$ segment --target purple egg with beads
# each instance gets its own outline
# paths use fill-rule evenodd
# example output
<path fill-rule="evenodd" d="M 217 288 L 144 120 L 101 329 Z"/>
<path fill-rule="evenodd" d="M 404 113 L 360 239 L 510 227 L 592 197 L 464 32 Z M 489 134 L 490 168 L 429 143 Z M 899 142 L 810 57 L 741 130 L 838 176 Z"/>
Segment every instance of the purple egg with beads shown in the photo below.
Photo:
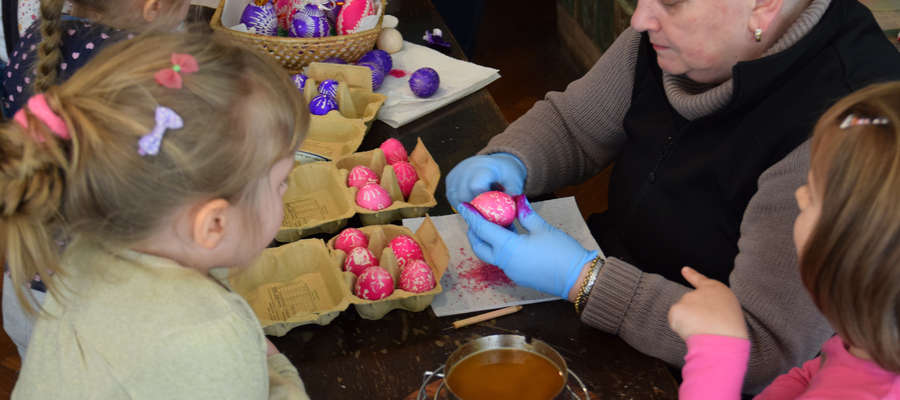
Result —
<path fill-rule="evenodd" d="M 440 79 L 438 73 L 433 69 L 428 67 L 424 67 L 413 72 L 409 79 L 409 84 L 410 88 L 415 95 L 422 98 L 426 98 L 432 96 L 438 89 L 440 85 Z"/>
<path fill-rule="evenodd" d="M 321 94 L 316 96 L 310 101 L 309 106 L 310 112 L 314 115 L 324 115 L 333 110 L 337 110 L 338 106 L 336 100 L 332 97 L 325 95 Z"/>
<path fill-rule="evenodd" d="M 246 6 L 239 21 L 247 27 L 248 32 L 253 33 L 270 36 L 277 36 L 277 15 L 273 3 L 267 0 L 255 0 Z"/>
<path fill-rule="evenodd" d="M 328 79 L 329 80 L 324 80 L 319 84 L 318 88 L 318 92 L 323 95 L 329 96 L 333 98 L 336 97 L 338 82 L 334 80 Z"/>
<path fill-rule="evenodd" d="M 393 64 L 390 54 L 383 50 L 378 49 L 374 49 L 364 54 L 358 61 L 358 63 L 369 62 L 373 62 L 381 67 L 385 74 L 389 73 L 392 69 Z"/>
<path fill-rule="evenodd" d="M 302 11 L 296 13 L 292 22 L 290 31 L 290 35 L 294 37 L 312 38 L 313 37 L 324 37 L 329 35 L 331 28 L 331 24 L 325 15 L 324 11 L 320 10 L 318 6 L 313 4 L 307 4 Z"/>
<path fill-rule="evenodd" d="M 302 91 L 305 87 L 305 84 L 308 78 L 306 75 L 302 74 L 295 74 L 291 76 L 291 78 L 293 82 L 298 89 Z"/>
<path fill-rule="evenodd" d="M 373 62 L 361 62 L 356 65 L 368 67 L 372 72 L 372 78 L 373 90 L 380 88 L 385 78 L 386 73 L 380 66 Z"/>
<path fill-rule="evenodd" d="M 343 64 L 347 64 L 347 61 L 339 57 L 330 57 L 320 61 L 324 63 Z"/>

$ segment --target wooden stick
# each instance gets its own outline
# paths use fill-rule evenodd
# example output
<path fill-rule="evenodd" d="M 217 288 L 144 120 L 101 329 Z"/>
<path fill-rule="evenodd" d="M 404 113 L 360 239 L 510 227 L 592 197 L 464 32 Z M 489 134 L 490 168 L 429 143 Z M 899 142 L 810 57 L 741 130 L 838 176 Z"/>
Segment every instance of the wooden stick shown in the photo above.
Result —
<path fill-rule="evenodd" d="M 470 325 L 517 312 L 522 309 L 521 305 L 517 306 L 512 306 L 495 310 L 453 322 L 452 324 L 454 328 L 458 329 Z"/>

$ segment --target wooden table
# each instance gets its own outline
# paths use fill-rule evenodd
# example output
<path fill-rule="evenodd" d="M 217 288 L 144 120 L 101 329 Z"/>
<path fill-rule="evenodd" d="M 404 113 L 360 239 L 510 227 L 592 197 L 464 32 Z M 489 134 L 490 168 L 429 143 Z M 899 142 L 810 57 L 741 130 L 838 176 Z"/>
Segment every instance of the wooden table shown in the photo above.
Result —
<path fill-rule="evenodd" d="M 457 330 L 450 328 L 451 322 L 464 316 L 436 318 L 430 309 L 418 313 L 396 310 L 377 321 L 362 320 L 351 306 L 327 326 L 308 325 L 296 328 L 283 337 L 271 337 L 272 341 L 298 368 L 312 399 L 402 399 L 417 390 L 423 380 L 423 372 L 438 368 L 455 348 L 464 342 L 484 335 L 510 333 L 528 335 L 545 341 L 560 351 L 573 371 L 580 375 L 597 398 L 669 399 L 676 397 L 677 385 L 664 364 L 633 349 L 620 339 L 586 326 L 579 321 L 569 303 L 559 301 L 526 306 L 519 313 Z M 420 137 L 439 165 L 445 177 L 452 167 L 484 146 L 492 136 L 502 131 L 507 124 L 489 92 L 485 89 L 433 112 L 396 130 L 377 120 L 361 146 L 360 151 L 374 149 L 387 138 L 397 138 L 410 150 Z M 388 12 L 400 19 L 399 29 L 408 41 L 423 44 L 421 37 L 425 31 L 436 27 L 449 32 L 429 0 L 389 0 Z M 437 189 L 438 205 L 430 211 L 433 216 L 451 213 L 442 182 Z M 454 45 L 447 54 L 457 58 L 466 59 L 458 45 L 451 39 Z"/>

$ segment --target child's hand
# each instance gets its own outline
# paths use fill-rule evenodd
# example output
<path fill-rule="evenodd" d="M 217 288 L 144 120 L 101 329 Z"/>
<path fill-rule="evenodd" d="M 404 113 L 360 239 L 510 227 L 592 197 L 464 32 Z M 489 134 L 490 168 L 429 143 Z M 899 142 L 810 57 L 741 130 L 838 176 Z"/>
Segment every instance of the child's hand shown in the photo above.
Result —
<path fill-rule="evenodd" d="M 267 338 L 266 337 L 267 347 L 267 357 L 272 355 L 279 354 L 280 352 L 271 341 Z"/>
<path fill-rule="evenodd" d="M 668 318 L 671 328 L 684 340 L 695 334 L 710 334 L 728 336 L 747 339 L 748 335 L 741 307 L 736 297 L 727 286 L 716 280 L 710 279 L 689 267 L 684 267 L 681 272 L 685 279 L 697 289 L 686 294 L 669 309 Z"/>

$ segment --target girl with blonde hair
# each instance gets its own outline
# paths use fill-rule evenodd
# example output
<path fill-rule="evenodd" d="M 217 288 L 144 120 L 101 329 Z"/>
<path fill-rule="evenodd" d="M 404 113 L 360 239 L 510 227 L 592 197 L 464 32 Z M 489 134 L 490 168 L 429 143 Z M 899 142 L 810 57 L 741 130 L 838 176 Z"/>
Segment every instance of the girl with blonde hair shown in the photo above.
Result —
<path fill-rule="evenodd" d="M 19 300 L 25 300 L 24 284 L 37 273 L 50 293 L 39 312 L 31 342 L 12 397 L 18 399 L 113 398 L 212 398 L 216 399 L 307 398 L 296 368 L 267 341 L 248 303 L 208 275 L 214 267 L 238 268 L 249 264 L 272 240 L 283 217 L 281 200 L 296 151 L 309 124 L 302 99 L 283 70 L 270 59 L 230 43 L 227 39 L 208 35 L 150 34 L 109 47 L 64 83 L 32 98 L 0 131 L 0 241 Z M 62 229 L 72 240 L 59 260 L 50 232 Z"/>
<path fill-rule="evenodd" d="M 811 165 L 807 183 L 794 193 L 801 212 L 794 223 L 794 239 L 800 262 L 799 274 L 813 301 L 838 334 L 823 344 L 821 355 L 779 377 L 755 398 L 760 399 L 864 398 L 881 399 L 900 399 L 900 232 L 900 81 L 870 86 L 847 96 L 829 109 L 817 123 L 811 143 Z M 681 273 L 697 289 L 686 294 L 669 311 L 671 328 L 688 343 L 680 398 L 738 398 L 746 369 L 751 339 L 739 303 L 727 286 L 686 267 Z"/>

